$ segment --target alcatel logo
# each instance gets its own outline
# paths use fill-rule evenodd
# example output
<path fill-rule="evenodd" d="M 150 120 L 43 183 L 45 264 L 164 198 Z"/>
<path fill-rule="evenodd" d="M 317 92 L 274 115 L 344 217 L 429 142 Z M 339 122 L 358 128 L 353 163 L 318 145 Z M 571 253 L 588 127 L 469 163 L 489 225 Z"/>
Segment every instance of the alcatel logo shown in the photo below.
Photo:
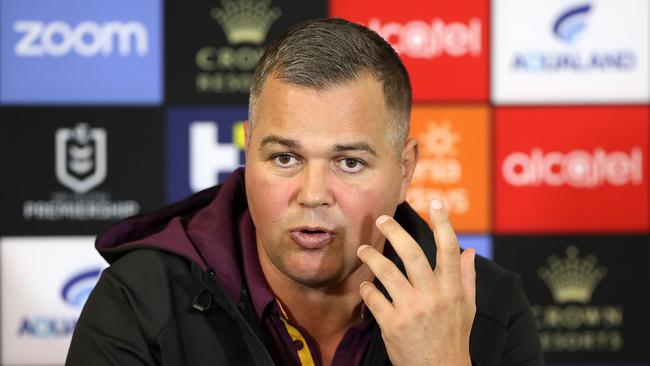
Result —
<path fill-rule="evenodd" d="M 54 21 L 47 23 L 35 20 L 19 20 L 14 22 L 13 29 L 20 37 L 14 48 L 15 54 L 20 57 L 43 57 L 47 56 L 60 57 L 73 53 L 83 57 L 108 56 L 115 54 L 125 57 L 134 54 L 139 57 L 145 57 L 149 51 L 149 35 L 147 29 L 141 22 L 133 21 L 126 22 L 112 21 L 100 23 L 89 21 L 84 21 L 74 26 L 62 21 Z"/>
<path fill-rule="evenodd" d="M 643 177 L 643 157 L 642 150 L 638 147 L 631 148 L 629 152 L 619 151 L 606 152 L 603 148 L 597 147 L 593 151 L 581 150 L 575 150 L 565 153 L 556 151 L 545 152 L 538 148 L 532 149 L 531 153 L 519 152 L 513 152 L 506 157 L 502 164 L 502 173 L 506 181 L 513 186 L 539 186 L 545 184 L 549 186 L 560 186 L 567 185 L 580 188 L 593 188 L 607 184 L 612 186 L 635 185 L 641 185 Z"/>
<path fill-rule="evenodd" d="M 374 18 L 368 22 L 368 27 L 376 32 L 394 47 L 397 52 L 408 57 L 430 59 L 444 55 L 455 57 L 461 57 L 466 55 L 475 56 L 481 55 L 481 21 L 477 18 L 471 18 L 467 24 L 459 22 L 446 23 L 442 20 L 437 18 L 427 22 L 420 20 L 413 20 L 403 24 L 392 22 L 382 24 L 380 19 Z"/>

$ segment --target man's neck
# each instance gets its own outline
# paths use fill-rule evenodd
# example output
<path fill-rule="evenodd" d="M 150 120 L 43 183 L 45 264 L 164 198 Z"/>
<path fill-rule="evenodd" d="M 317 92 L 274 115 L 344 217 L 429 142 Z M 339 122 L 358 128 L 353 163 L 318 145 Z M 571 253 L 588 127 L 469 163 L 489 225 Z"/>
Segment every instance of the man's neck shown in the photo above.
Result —
<path fill-rule="evenodd" d="M 343 280 L 330 286 L 313 288 L 297 282 L 287 276 L 270 263 L 267 257 L 260 255 L 260 264 L 264 275 L 272 291 L 282 304 L 289 317 L 290 321 L 306 331 L 306 335 L 315 341 L 324 364 L 329 364 L 338 345 L 349 327 L 361 320 L 361 297 L 359 293 L 359 284 L 364 281 L 372 281 L 374 276 L 367 266 L 363 265 L 358 268 Z M 262 250 L 258 245 L 258 250 Z"/>

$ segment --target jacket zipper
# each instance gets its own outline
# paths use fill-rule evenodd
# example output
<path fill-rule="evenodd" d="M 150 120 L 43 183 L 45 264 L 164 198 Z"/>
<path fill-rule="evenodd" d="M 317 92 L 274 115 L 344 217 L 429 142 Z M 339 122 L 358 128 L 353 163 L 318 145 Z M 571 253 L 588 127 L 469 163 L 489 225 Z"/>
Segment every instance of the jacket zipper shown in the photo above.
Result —
<path fill-rule="evenodd" d="M 265 346 L 253 330 L 241 313 L 236 308 L 234 304 L 228 302 L 231 308 L 237 315 L 237 320 L 245 325 L 245 329 L 247 330 L 256 346 L 263 351 L 263 355 L 269 365 L 275 366 L 273 361 Z M 213 284 L 218 284 L 215 272 L 211 269 L 208 269 L 207 273 L 213 282 Z"/>

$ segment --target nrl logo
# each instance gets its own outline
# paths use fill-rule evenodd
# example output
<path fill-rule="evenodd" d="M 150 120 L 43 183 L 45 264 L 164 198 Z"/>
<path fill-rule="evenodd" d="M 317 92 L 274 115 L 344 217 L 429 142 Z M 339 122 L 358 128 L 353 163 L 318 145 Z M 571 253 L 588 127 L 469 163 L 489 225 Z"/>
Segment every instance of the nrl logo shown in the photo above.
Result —
<path fill-rule="evenodd" d="M 88 123 L 80 123 L 72 128 L 57 128 L 55 141 L 56 175 L 60 183 L 77 193 L 84 194 L 104 181 L 107 170 L 106 145 L 106 131 L 102 128 L 89 128 Z"/>
<path fill-rule="evenodd" d="M 212 17 L 221 25 L 225 33 L 229 43 L 234 44 L 246 43 L 261 44 L 263 43 L 271 26 L 281 15 L 281 10 L 278 8 L 269 8 L 270 4 L 270 0 L 222 0 L 222 8 L 213 8 L 211 12 Z"/>

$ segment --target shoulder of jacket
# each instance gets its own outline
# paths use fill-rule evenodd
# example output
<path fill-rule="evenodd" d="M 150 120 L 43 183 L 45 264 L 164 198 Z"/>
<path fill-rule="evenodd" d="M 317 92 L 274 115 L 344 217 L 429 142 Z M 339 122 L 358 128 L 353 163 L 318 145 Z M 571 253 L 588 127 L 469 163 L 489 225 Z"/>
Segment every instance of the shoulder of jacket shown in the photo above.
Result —
<path fill-rule="evenodd" d="M 135 248 L 122 256 L 114 262 L 108 267 L 107 271 L 113 274 L 122 277 L 126 276 L 127 278 L 131 275 L 138 275 L 133 279 L 140 279 L 145 280 L 150 279 L 154 276 L 168 276 L 171 272 L 186 271 L 191 270 L 192 266 L 198 266 L 187 259 L 176 254 L 154 248 L 142 247 L 144 248 Z M 142 277 L 143 273 L 147 276 Z"/>
<path fill-rule="evenodd" d="M 111 296 L 121 303 L 128 304 L 130 310 L 148 335 L 153 337 L 167 325 L 172 319 L 192 311 L 192 301 L 202 288 L 200 280 L 201 270 L 199 266 L 185 258 L 171 253 L 149 248 L 141 248 L 128 252 L 105 270 L 100 279 L 105 296 Z"/>

